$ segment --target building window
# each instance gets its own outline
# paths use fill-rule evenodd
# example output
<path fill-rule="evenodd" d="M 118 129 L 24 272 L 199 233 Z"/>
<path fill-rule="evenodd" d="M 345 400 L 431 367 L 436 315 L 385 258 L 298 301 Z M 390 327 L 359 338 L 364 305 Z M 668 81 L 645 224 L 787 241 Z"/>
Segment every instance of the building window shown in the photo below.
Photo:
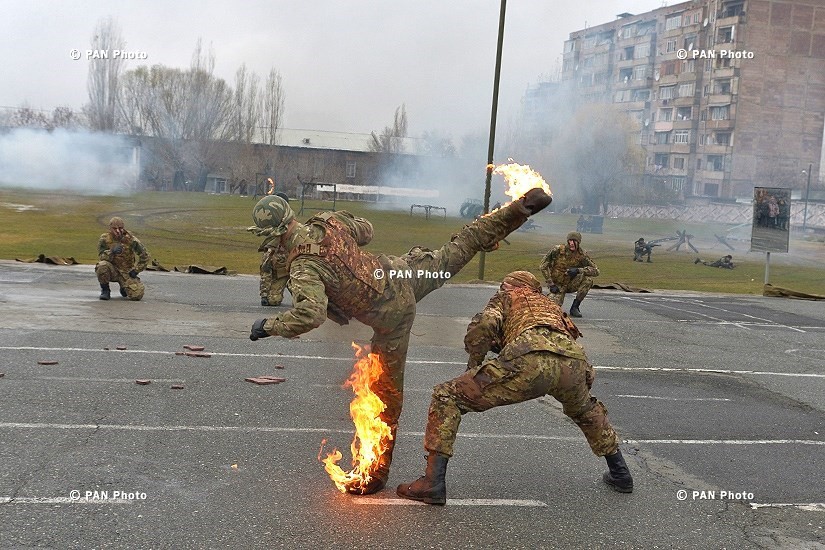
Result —
<path fill-rule="evenodd" d="M 685 167 L 685 158 L 683 157 L 678 157 L 678 156 L 673 158 L 673 168 L 676 169 L 683 170 Z"/>
<path fill-rule="evenodd" d="M 322 158 L 315 158 L 314 160 L 313 177 L 319 178 L 323 176 L 324 168 L 324 162 Z"/>
<path fill-rule="evenodd" d="M 695 72 L 695 62 L 694 60 L 691 60 L 687 61 L 683 61 L 681 65 L 681 73 L 691 73 Z"/>
<path fill-rule="evenodd" d="M 673 143 L 686 144 L 690 142 L 690 130 L 678 130 L 674 132 Z"/>
<path fill-rule="evenodd" d="M 635 47 L 634 51 L 633 58 L 636 59 L 646 58 L 650 56 L 650 43 L 640 44 Z"/>
<path fill-rule="evenodd" d="M 628 83 L 633 76 L 633 68 L 626 68 L 624 69 L 620 69 L 619 74 L 619 82 Z"/>
<path fill-rule="evenodd" d="M 346 177 L 352 179 L 356 178 L 356 162 L 354 161 L 347 161 L 346 164 Z"/>
<path fill-rule="evenodd" d="M 717 38 L 717 43 L 729 43 L 733 41 L 733 35 L 734 31 L 732 26 L 728 26 L 726 27 L 722 27 L 718 29 Z"/>
<path fill-rule="evenodd" d="M 729 146 L 731 139 L 731 132 L 717 132 L 713 134 L 714 138 L 714 143 L 721 145 Z"/>
<path fill-rule="evenodd" d="M 714 82 L 715 92 L 717 94 L 731 94 L 731 79 L 725 79 L 723 80 L 717 80 Z"/>
<path fill-rule="evenodd" d="M 666 45 L 666 53 L 676 52 L 676 38 L 667 40 Z"/>
<path fill-rule="evenodd" d="M 680 15 L 671 16 L 666 19 L 665 24 L 665 30 L 672 30 L 680 27 L 682 22 L 682 14 L 678 14 Z"/>
<path fill-rule="evenodd" d="M 706 183 L 704 186 L 704 193 L 706 196 L 717 197 L 719 192 L 719 185 L 714 183 Z"/>
<path fill-rule="evenodd" d="M 643 80 L 647 77 L 648 73 L 648 66 L 646 65 L 635 66 L 633 72 L 633 76 L 634 80 Z"/>
<path fill-rule="evenodd" d="M 685 83 L 679 85 L 678 93 L 678 97 L 690 97 L 694 95 L 695 86 L 693 82 Z"/>
<path fill-rule="evenodd" d="M 629 60 L 634 58 L 634 48 L 635 47 L 632 46 L 624 48 L 624 56 L 619 60 Z"/>
<path fill-rule="evenodd" d="M 725 105 L 723 106 L 714 106 L 710 107 L 711 113 L 711 120 L 729 120 L 729 105 Z"/>
<path fill-rule="evenodd" d="M 634 90 L 632 100 L 635 101 L 648 101 L 650 98 L 650 90 Z"/>
<path fill-rule="evenodd" d="M 716 171 L 723 171 L 724 164 L 722 155 L 707 155 L 707 170 Z"/>
<path fill-rule="evenodd" d="M 713 64 L 713 60 L 711 59 L 707 59 L 705 62 L 704 72 L 709 72 L 712 70 Z"/>
<path fill-rule="evenodd" d="M 656 132 L 654 137 L 656 145 L 664 145 L 670 143 L 670 132 Z"/>
<path fill-rule="evenodd" d="M 673 108 L 663 108 L 659 109 L 658 120 L 664 122 L 670 122 L 674 119 L 672 118 L 673 114 Z"/>
<path fill-rule="evenodd" d="M 677 63 L 674 61 L 671 62 L 667 62 L 662 64 L 661 69 L 661 74 L 664 76 L 672 75 L 676 74 Z"/>
<path fill-rule="evenodd" d="M 686 182 L 686 177 L 682 176 L 675 176 L 671 178 L 671 186 L 674 191 L 681 192 Z"/>
<path fill-rule="evenodd" d="M 692 50 L 696 48 L 696 44 L 697 36 L 695 35 L 687 35 L 683 41 L 683 48 L 688 51 Z"/>
<path fill-rule="evenodd" d="M 657 169 L 667 168 L 669 163 L 669 155 L 662 153 L 656 153 L 654 159 L 654 163 Z"/>
<path fill-rule="evenodd" d="M 676 121 L 692 120 L 692 107 L 678 107 L 676 111 Z"/>
<path fill-rule="evenodd" d="M 660 87 L 660 91 L 659 98 L 663 100 L 672 99 L 674 95 L 675 86 L 664 86 Z"/>

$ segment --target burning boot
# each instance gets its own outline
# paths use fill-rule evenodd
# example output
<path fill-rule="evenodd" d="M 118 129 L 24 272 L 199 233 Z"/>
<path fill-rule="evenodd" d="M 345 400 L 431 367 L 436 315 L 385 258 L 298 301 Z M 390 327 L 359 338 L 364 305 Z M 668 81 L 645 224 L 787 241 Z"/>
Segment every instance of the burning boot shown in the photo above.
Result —
<path fill-rule="evenodd" d="M 111 296 L 111 291 L 109 283 L 100 283 L 101 291 L 101 293 L 99 297 L 100 300 L 110 300 Z"/>
<path fill-rule="evenodd" d="M 603 481 L 617 491 L 623 493 L 632 493 L 633 489 L 633 480 L 628 468 L 619 449 L 614 453 L 605 457 L 610 471 L 603 473 Z"/>
<path fill-rule="evenodd" d="M 378 464 L 375 469 L 370 475 L 370 480 L 365 484 L 354 486 L 346 486 L 347 493 L 355 495 L 367 495 L 376 493 L 382 490 L 386 485 L 388 479 L 397 430 L 397 426 L 393 426 L 391 429 L 392 438 L 387 442 L 387 447 L 383 454 L 378 458 Z"/>
<path fill-rule="evenodd" d="M 449 457 L 434 451 L 430 451 L 427 460 L 425 475 L 410 484 L 402 484 L 398 486 L 396 492 L 398 496 L 412 500 L 423 502 L 429 504 L 442 505 L 446 504 L 446 483 L 445 481 L 446 469 Z"/>

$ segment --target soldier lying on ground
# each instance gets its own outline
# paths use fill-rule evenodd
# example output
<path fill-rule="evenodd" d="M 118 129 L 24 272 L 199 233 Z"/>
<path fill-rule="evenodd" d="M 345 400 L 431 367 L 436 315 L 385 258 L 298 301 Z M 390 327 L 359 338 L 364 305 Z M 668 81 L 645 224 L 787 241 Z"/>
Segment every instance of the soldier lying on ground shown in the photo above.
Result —
<path fill-rule="evenodd" d="M 496 293 L 482 312 L 473 317 L 465 337 L 465 348 L 469 355 L 468 370 L 459 377 L 434 387 L 424 440 L 428 455 L 425 475 L 414 482 L 397 486 L 397 495 L 430 504 L 446 504 L 445 472 L 448 460 L 453 454 L 453 448 L 462 415 L 471 412 L 482 412 L 495 407 L 522 402 L 550 394 L 562 404 L 564 413 L 581 428 L 594 454 L 606 457 L 609 471 L 603 474 L 603 481 L 619 492 L 630 493 L 633 489 L 633 481 L 619 448 L 619 438 L 609 421 L 605 406 L 589 393 L 595 375 L 582 347 L 575 340 L 581 333 L 557 304 L 542 294 L 540 282 L 528 271 L 516 271 L 507 275 Z M 498 357 L 484 361 L 488 351 L 498 352 Z"/>
<path fill-rule="evenodd" d="M 125 229 L 124 221 L 119 217 L 113 217 L 110 221 L 108 231 L 100 236 L 98 246 L 98 252 L 99 262 L 95 265 L 95 270 L 101 289 L 100 300 L 109 300 L 111 296 L 110 282 L 119 283 L 121 296 L 126 297 L 131 300 L 138 301 L 144 296 L 145 287 L 137 275 L 146 268 L 150 257 L 147 250 L 137 238 Z"/>
<path fill-rule="evenodd" d="M 732 255 L 727 255 L 711 263 L 701 260 L 701 258 L 697 258 L 693 263 L 697 264 L 701 263 L 706 266 L 713 267 L 728 269 L 732 269 L 736 266 L 732 261 Z"/>
<path fill-rule="evenodd" d="M 450 241 L 435 251 L 417 246 L 401 257 L 371 254 L 359 248 L 372 240 L 373 224 L 344 211 L 320 213 L 303 224 L 297 222 L 287 202 L 277 196 L 269 196 L 258 202 L 253 211 L 254 223 L 271 236 L 278 236 L 287 253 L 289 272 L 288 288 L 293 298 L 293 308 L 268 319 L 259 319 L 253 324 L 250 337 L 253 341 L 270 336 L 295 337 L 321 325 L 327 317 L 343 325 L 354 318 L 374 329 L 371 351 L 380 357 L 384 371 L 371 388 L 387 406 L 380 418 L 390 427 L 391 435 L 388 451 L 382 456 L 366 487 L 349 487 L 349 493 L 370 494 L 381 490 L 387 481 L 403 397 L 403 380 L 410 333 L 415 317 L 416 303 L 456 274 L 480 251 L 494 249 L 501 240 L 521 226 L 528 218 L 551 203 L 552 196 L 535 187 L 518 200 L 465 226 Z M 426 275 L 398 278 L 390 274 L 408 272 Z"/>

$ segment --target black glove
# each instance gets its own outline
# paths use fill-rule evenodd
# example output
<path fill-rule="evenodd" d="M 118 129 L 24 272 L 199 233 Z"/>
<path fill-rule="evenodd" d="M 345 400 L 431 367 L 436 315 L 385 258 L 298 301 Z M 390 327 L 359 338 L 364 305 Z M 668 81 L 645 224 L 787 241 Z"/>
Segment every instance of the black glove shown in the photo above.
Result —
<path fill-rule="evenodd" d="M 559 288 L 556 284 L 553 283 L 548 286 L 548 289 L 550 293 L 555 294 L 559 293 L 560 289 Z"/>
<path fill-rule="evenodd" d="M 573 277 L 574 277 L 579 273 L 580 269 L 578 268 L 571 268 L 567 270 L 567 272 L 568 276 Z"/>
<path fill-rule="evenodd" d="M 111 249 L 111 254 L 113 255 L 117 255 L 122 253 L 123 252 L 123 248 L 122 244 L 118 244 Z"/>
<path fill-rule="evenodd" d="M 265 331 L 263 327 L 267 320 L 266 318 L 257 320 L 253 323 L 250 336 L 250 340 L 255 341 L 261 338 L 265 338 L 271 336 L 268 332 Z"/>
<path fill-rule="evenodd" d="M 132 269 L 133 270 L 130 270 L 128 274 L 130 278 L 134 278 L 133 279 L 138 277 L 138 273 L 136 270 Z"/>

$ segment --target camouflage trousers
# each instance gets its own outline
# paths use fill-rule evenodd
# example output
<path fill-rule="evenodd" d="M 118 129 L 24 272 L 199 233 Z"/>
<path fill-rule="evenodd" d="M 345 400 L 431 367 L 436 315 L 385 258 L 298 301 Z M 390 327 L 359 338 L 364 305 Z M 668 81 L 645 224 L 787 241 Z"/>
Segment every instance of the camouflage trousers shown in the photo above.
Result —
<path fill-rule="evenodd" d="M 581 272 L 565 284 L 557 284 L 559 291 L 558 293 L 549 292 L 548 297 L 561 307 L 563 304 L 566 293 L 576 293 L 576 300 L 582 301 L 593 286 L 593 279 Z"/>
<path fill-rule="evenodd" d="M 403 379 L 410 334 L 415 319 L 416 303 L 434 290 L 443 286 L 448 279 L 423 276 L 408 279 L 388 278 L 383 299 L 364 314 L 356 318 L 374 329 L 371 345 L 371 351 L 378 354 L 386 368 L 371 388 L 387 406 L 381 416 L 395 434 L 403 403 Z M 526 210 L 519 203 L 500 209 L 492 214 L 480 218 L 464 227 L 447 243 L 436 251 L 416 246 L 406 255 L 399 257 L 381 257 L 384 270 L 410 270 L 415 274 L 421 271 L 426 273 L 447 272 L 453 275 L 466 265 L 480 250 L 488 250 L 527 220 Z M 393 448 L 391 443 L 387 461 L 388 468 Z"/>
<path fill-rule="evenodd" d="M 106 261 L 99 261 L 95 267 L 95 271 L 100 284 L 107 284 L 111 282 L 118 283 L 125 292 L 129 300 L 138 301 L 143 298 L 145 290 L 145 285 L 141 282 L 139 277 L 133 278 L 129 277 L 128 272 L 121 272 L 113 263 Z"/>
<path fill-rule="evenodd" d="M 527 401 L 550 394 L 563 405 L 563 411 L 583 432 L 594 454 L 601 456 L 614 453 L 618 449 L 619 437 L 608 420 L 606 407 L 589 393 L 595 376 L 592 366 L 586 361 L 558 355 L 548 351 L 534 351 L 508 361 L 495 358 L 468 370 L 460 376 L 435 387 L 430 405 L 424 443 L 427 450 L 451 456 L 462 415 L 469 412 L 481 412 L 495 407 Z"/>
<path fill-rule="evenodd" d="M 269 305 L 280 305 L 283 300 L 283 295 L 289 279 L 286 258 L 284 254 L 273 254 L 268 252 L 263 254 L 262 261 L 260 268 L 260 297 L 267 299 Z"/>

